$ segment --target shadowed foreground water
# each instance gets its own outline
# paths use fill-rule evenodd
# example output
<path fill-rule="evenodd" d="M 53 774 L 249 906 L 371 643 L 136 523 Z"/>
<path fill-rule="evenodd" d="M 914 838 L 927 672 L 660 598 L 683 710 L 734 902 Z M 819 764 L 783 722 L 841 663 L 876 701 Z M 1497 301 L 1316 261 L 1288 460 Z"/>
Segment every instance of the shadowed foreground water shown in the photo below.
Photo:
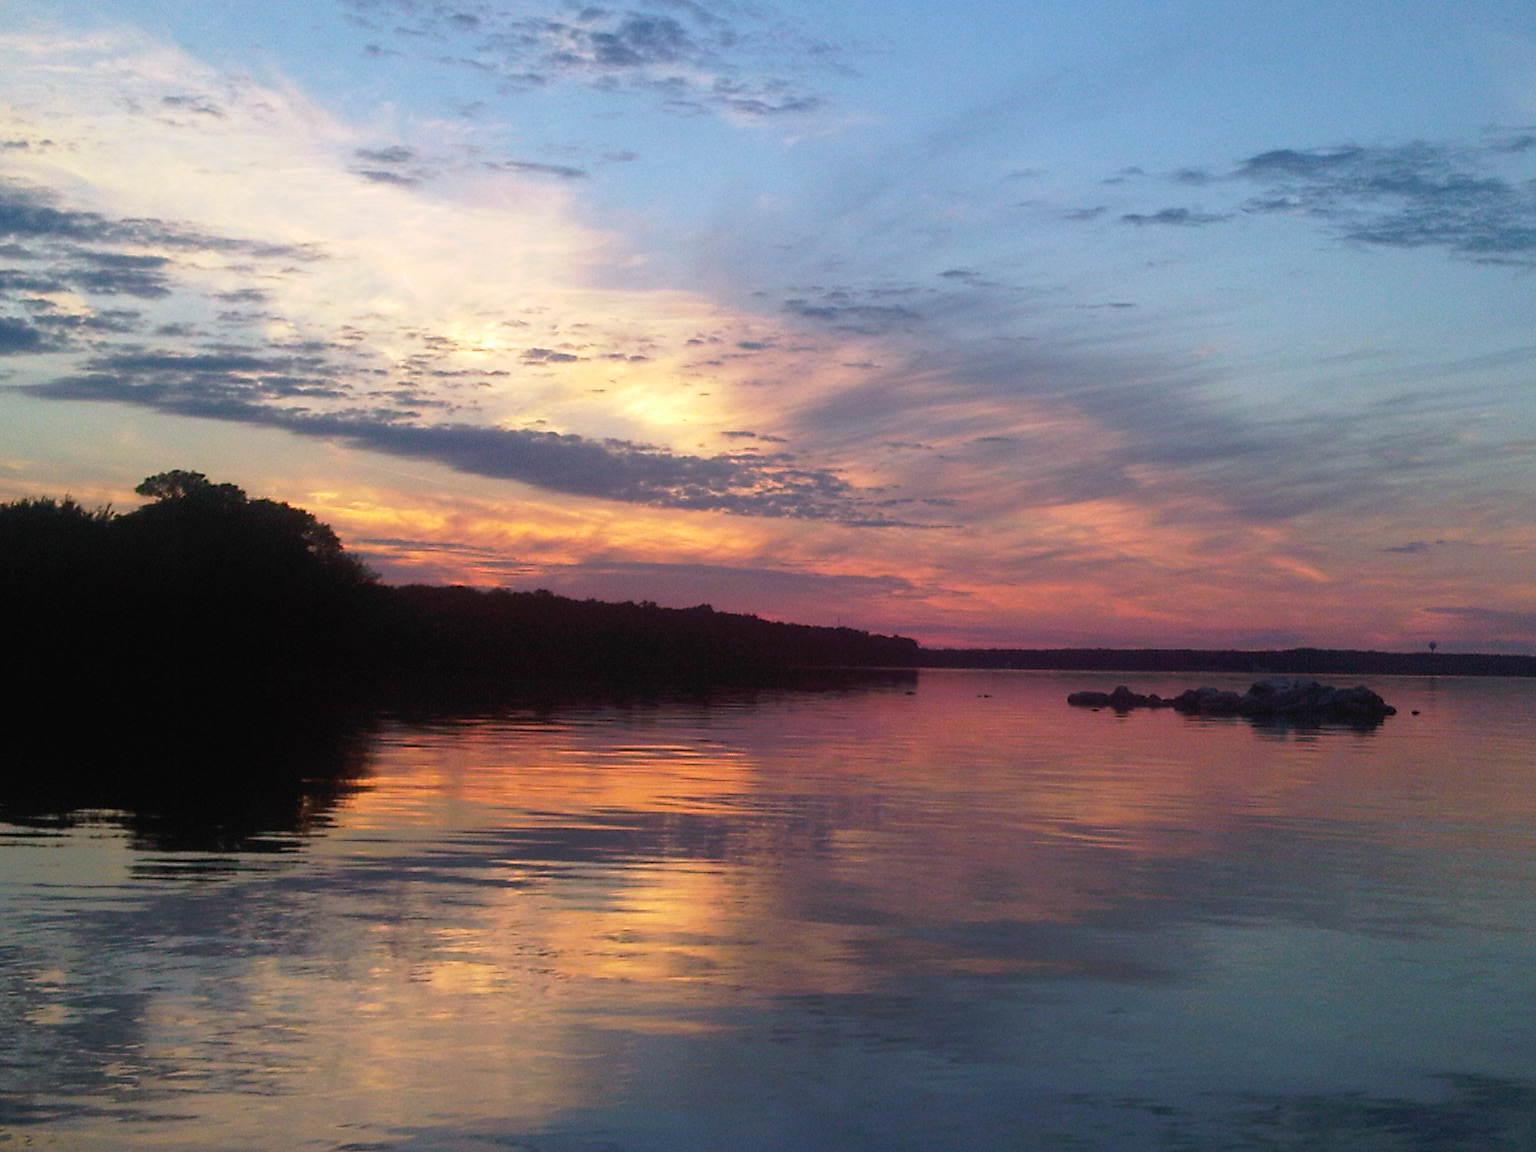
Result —
<path fill-rule="evenodd" d="M 839 693 L 742 692 L 623 705 L 571 705 L 428 723 L 383 722 L 337 745 L 332 773 L 312 769 L 231 833 L 227 798 L 210 836 L 199 838 L 195 797 L 119 811 L 112 796 L 0 800 L 0 1148 L 380 1149 L 1534 1149 L 1536 1133 L 1536 684 L 1510 680 L 1374 680 L 1401 713 L 1376 730 L 1263 728 L 1242 720 L 1068 709 L 1068 691 L 1112 685 L 1101 676 L 939 672 Z M 1139 676 L 1137 690 L 1170 692 L 1194 681 Z"/>

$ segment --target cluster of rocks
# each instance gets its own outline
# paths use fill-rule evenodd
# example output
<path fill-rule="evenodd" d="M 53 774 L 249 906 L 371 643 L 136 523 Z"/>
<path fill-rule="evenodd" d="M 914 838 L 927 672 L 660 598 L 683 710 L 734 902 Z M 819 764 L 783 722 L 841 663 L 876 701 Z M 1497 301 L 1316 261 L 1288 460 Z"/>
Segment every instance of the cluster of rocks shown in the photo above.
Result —
<path fill-rule="evenodd" d="M 1397 712 L 1376 693 L 1363 686 L 1340 688 L 1324 685 L 1314 680 L 1272 679 L 1254 683 L 1245 694 L 1209 687 L 1186 690 L 1174 698 L 1139 694 L 1122 685 L 1108 693 L 1093 691 L 1071 693 L 1066 700 L 1070 705 L 1124 711 L 1140 708 L 1171 708 L 1182 713 L 1205 715 L 1235 715 L 1247 717 L 1361 723 L 1374 723 Z"/>

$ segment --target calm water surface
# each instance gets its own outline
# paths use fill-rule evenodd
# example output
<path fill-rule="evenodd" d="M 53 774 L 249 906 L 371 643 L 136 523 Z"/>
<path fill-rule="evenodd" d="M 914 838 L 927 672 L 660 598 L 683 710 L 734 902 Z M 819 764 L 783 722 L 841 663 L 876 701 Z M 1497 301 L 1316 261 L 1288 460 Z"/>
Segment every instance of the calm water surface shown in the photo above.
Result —
<path fill-rule="evenodd" d="M 1376 731 L 1273 729 L 1238 720 L 1069 710 L 1065 693 L 1115 678 L 957 671 L 844 692 L 727 694 L 616 706 L 577 705 L 434 723 L 382 722 L 360 737 L 335 780 L 261 807 L 245 827 L 199 835 L 194 804 L 174 818 L 98 807 L 63 820 L 0 809 L 0 1148 L 731 1150 L 862 1149 L 1536 1149 L 1536 682 L 1374 680 L 1401 713 Z M 1142 692 L 1244 680 L 1208 677 L 1123 677 Z"/>

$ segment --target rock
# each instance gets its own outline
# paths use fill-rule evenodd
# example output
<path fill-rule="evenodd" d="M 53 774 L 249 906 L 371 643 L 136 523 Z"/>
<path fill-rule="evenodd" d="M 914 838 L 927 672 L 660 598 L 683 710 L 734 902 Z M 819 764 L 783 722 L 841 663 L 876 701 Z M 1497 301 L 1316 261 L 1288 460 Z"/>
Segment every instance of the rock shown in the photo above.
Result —
<path fill-rule="evenodd" d="M 1242 714 L 1260 717 L 1281 717 L 1362 722 L 1377 721 L 1397 712 L 1378 695 L 1363 685 L 1346 688 L 1336 688 L 1314 681 L 1292 680 L 1268 680 L 1254 684 L 1242 699 Z"/>
<path fill-rule="evenodd" d="M 1182 713 L 1208 715 L 1234 715 L 1242 712 L 1243 698 L 1234 692 L 1206 686 L 1196 689 L 1186 690 L 1173 700 L 1172 707 Z"/>
<path fill-rule="evenodd" d="M 1148 702 L 1148 697 L 1132 692 L 1127 686 L 1119 685 L 1111 692 L 1109 698 L 1109 705 L 1117 711 L 1127 711 L 1139 707 L 1145 707 Z"/>
<path fill-rule="evenodd" d="M 1172 699 L 1135 693 L 1122 684 L 1111 692 L 1085 691 L 1069 694 L 1069 705 L 1096 708 L 1111 708 L 1119 713 L 1139 708 L 1171 707 L 1182 713 L 1196 715 L 1240 715 L 1257 719 L 1283 719 L 1304 722 L 1339 721 L 1357 724 L 1374 724 L 1397 711 L 1364 685 L 1341 689 L 1310 680 L 1276 678 L 1256 682 L 1243 694 L 1207 686 L 1187 690 Z"/>
<path fill-rule="evenodd" d="M 1110 708 L 1119 712 L 1142 708 L 1159 708 L 1172 706 L 1173 702 L 1155 694 L 1145 695 L 1134 692 L 1124 685 L 1119 685 L 1111 692 L 1083 691 L 1070 694 L 1067 699 L 1069 705 L 1094 708 Z"/>

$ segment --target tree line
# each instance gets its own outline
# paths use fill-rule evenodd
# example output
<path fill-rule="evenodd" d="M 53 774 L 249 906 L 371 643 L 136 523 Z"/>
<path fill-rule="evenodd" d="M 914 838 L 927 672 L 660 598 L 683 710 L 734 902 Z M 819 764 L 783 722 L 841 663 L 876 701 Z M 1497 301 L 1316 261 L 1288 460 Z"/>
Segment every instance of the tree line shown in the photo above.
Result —
<path fill-rule="evenodd" d="M 855 630 L 779 623 L 702 606 L 683 609 L 565 598 L 551 593 L 382 584 L 312 513 L 185 470 L 152 475 L 135 490 L 147 503 L 126 514 L 46 497 L 0 505 L 0 599 L 12 641 L 13 666 L 24 668 L 34 687 L 170 703 L 234 693 L 279 696 L 295 690 L 351 695 L 407 684 L 430 687 L 464 679 L 505 681 L 663 677 L 722 678 L 797 668 L 913 666 L 919 653 L 916 641 Z"/>

